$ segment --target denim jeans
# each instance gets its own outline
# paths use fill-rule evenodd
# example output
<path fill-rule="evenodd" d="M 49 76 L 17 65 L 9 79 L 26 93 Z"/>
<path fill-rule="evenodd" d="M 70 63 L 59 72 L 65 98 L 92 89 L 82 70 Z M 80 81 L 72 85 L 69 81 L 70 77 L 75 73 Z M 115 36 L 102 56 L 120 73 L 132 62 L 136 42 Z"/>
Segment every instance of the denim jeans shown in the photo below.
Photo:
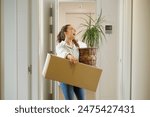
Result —
<path fill-rule="evenodd" d="M 60 86 L 62 90 L 64 96 L 66 100 L 73 100 L 74 98 L 74 94 L 75 94 L 78 100 L 84 100 L 84 92 L 82 88 L 77 87 L 63 83 L 60 83 Z"/>

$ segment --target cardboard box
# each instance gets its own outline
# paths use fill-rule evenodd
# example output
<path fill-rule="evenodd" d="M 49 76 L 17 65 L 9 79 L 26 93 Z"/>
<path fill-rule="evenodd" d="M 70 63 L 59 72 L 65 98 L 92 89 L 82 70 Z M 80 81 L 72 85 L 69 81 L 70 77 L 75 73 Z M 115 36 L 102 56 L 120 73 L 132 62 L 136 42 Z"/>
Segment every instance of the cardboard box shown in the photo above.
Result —
<path fill-rule="evenodd" d="M 88 65 L 81 63 L 72 64 L 66 59 L 61 58 L 54 55 L 47 54 L 47 56 L 43 71 L 43 73 L 42 73 L 45 78 L 51 80 L 62 82 L 75 86 L 87 89 L 95 92 L 97 88 L 98 84 L 102 71 L 101 69 Z"/>

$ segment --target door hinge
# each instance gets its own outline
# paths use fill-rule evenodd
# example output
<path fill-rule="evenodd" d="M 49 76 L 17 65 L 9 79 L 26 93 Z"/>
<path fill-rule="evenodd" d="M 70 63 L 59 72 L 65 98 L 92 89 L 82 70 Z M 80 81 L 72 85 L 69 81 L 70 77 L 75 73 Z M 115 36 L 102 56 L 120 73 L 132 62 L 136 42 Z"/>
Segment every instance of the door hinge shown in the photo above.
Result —
<path fill-rule="evenodd" d="M 50 16 L 51 18 L 53 14 L 52 10 L 52 6 L 50 9 Z"/>
<path fill-rule="evenodd" d="M 29 65 L 28 68 L 28 73 L 32 74 L 32 65 Z"/>

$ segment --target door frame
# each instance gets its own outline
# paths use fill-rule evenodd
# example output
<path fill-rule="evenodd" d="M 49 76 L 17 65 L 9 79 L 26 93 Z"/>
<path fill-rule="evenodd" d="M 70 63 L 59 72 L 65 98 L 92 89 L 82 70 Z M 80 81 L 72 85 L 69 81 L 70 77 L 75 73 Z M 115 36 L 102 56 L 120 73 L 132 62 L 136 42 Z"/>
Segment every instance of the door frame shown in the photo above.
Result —
<path fill-rule="evenodd" d="M 119 99 L 131 100 L 132 94 L 131 90 L 132 86 L 132 14 L 133 4 L 133 0 L 119 0 L 119 19 L 119 53 L 119 62 L 118 71 L 119 69 L 118 76 L 118 95 Z"/>
<path fill-rule="evenodd" d="M 2 7 L 2 1 L 0 0 L 0 100 L 3 99 L 3 87 L 2 83 L 3 85 L 2 81 L 3 83 L 2 78 L 3 78 L 2 75 L 2 50 L 3 52 L 2 48 L 3 50 L 2 44 L 2 40 L 3 42 L 2 37 L 2 9 L 3 5 Z"/>
<path fill-rule="evenodd" d="M 3 2 L 2 0 L 0 2 L 0 13 L 1 11 L 0 16 L 0 27 L 1 25 L 0 30 L 0 36 L 1 40 L 0 41 L 0 91 L 1 89 L 0 93 L 1 91 L 0 95 L 0 99 L 4 99 L 4 83 L 3 79 L 4 81 L 3 76 L 3 71 L 4 67 L 3 69 L 4 64 L 4 60 L 3 59 L 4 55 L 3 50 L 4 52 L 3 47 L 4 49 L 3 45 L 4 41 L 3 43 L 3 28 L 4 30 L 3 25 L 3 17 L 2 19 L 3 15 L 3 4 L 2 6 Z"/>
<path fill-rule="evenodd" d="M 119 10 L 118 12 L 119 16 L 119 32 L 118 36 L 120 40 L 119 40 L 118 44 L 119 48 L 118 67 L 118 86 L 118 99 L 131 99 L 132 94 L 131 90 L 132 84 L 132 8 L 133 0 L 119 0 L 118 4 Z M 97 8 L 97 15 L 99 15 L 102 8 L 102 1 L 104 0 L 96 0 Z M 99 97 L 100 93 L 99 88 L 95 96 Z M 58 27 L 58 23 L 55 22 L 55 26 L 57 25 Z"/>
<path fill-rule="evenodd" d="M 31 18 L 31 42 L 32 40 L 31 45 L 31 54 L 32 52 L 31 56 L 32 70 L 31 88 L 31 98 L 32 100 L 36 100 L 40 99 L 40 79 L 41 79 L 39 71 L 39 45 L 40 33 L 39 35 L 40 29 L 39 31 L 40 27 L 39 20 L 40 20 L 39 17 L 39 8 L 40 0 L 32 0 L 31 3 L 31 15 L 32 13 Z"/>

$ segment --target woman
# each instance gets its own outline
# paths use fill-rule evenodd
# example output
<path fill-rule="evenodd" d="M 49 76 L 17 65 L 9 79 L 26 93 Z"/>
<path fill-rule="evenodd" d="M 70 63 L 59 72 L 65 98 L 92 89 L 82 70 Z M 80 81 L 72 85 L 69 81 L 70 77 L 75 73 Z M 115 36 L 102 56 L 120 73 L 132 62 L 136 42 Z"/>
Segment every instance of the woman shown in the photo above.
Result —
<path fill-rule="evenodd" d="M 63 26 L 57 37 L 58 45 L 56 46 L 56 50 L 57 56 L 68 59 L 72 64 L 74 64 L 78 62 L 79 54 L 79 49 L 78 51 L 79 45 L 75 39 L 75 35 L 76 31 L 75 30 L 70 24 L 66 24 L 68 25 Z M 60 86 L 62 90 L 64 96 L 66 100 L 73 100 L 74 98 L 74 94 L 75 94 L 78 100 L 83 100 L 84 98 L 84 92 L 82 88 L 77 87 L 63 83 L 60 83 Z"/>

